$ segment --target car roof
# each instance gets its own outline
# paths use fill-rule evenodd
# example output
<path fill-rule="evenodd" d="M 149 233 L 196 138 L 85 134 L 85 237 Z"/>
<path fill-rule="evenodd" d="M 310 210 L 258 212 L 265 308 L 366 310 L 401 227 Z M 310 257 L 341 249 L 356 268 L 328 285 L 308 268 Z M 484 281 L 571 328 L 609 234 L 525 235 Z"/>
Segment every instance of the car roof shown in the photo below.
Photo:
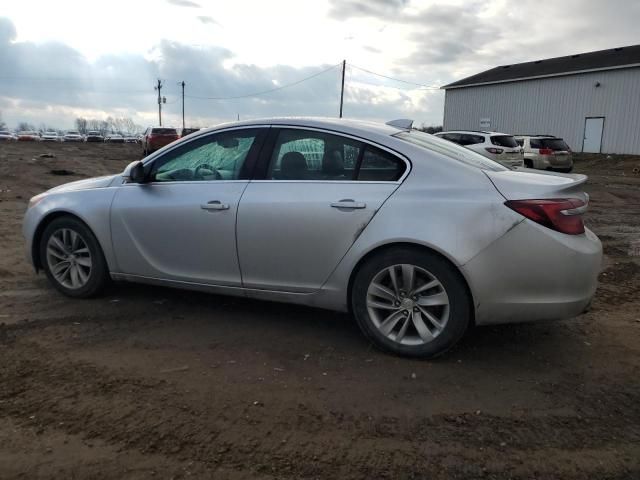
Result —
<path fill-rule="evenodd" d="M 513 137 L 522 138 L 560 138 L 553 135 L 545 134 L 517 134 Z"/>
<path fill-rule="evenodd" d="M 445 130 L 447 131 L 438 132 L 438 134 L 449 133 L 478 133 L 488 135 L 495 135 L 512 136 L 511 134 L 494 131 L 489 131 L 469 130 Z"/>
<path fill-rule="evenodd" d="M 224 128 L 258 126 L 263 125 L 288 126 L 314 128 L 329 130 L 334 130 L 341 133 L 367 137 L 374 136 L 387 137 L 405 130 L 400 128 L 394 127 L 386 124 L 362 120 L 326 117 L 271 117 L 244 121 L 224 123 L 211 127 L 199 130 L 198 134 L 203 135 Z"/>

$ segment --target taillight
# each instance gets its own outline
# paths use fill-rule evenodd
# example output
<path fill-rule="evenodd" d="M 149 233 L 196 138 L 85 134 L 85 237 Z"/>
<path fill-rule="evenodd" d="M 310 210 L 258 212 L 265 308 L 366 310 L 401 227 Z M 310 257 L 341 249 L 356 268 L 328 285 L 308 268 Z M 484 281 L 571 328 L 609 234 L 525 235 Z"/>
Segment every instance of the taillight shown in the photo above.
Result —
<path fill-rule="evenodd" d="M 501 154 L 503 151 L 503 149 L 496 148 L 492 147 L 488 147 L 484 149 L 492 154 Z"/>
<path fill-rule="evenodd" d="M 554 151 L 550 148 L 542 148 L 539 150 L 539 154 L 544 155 L 553 155 L 554 153 Z"/>
<path fill-rule="evenodd" d="M 544 226 L 559 232 L 572 235 L 582 234 L 585 230 L 582 215 L 587 209 L 587 203 L 579 199 L 542 199 L 520 200 L 508 200 L 505 205 L 529 219 Z"/>

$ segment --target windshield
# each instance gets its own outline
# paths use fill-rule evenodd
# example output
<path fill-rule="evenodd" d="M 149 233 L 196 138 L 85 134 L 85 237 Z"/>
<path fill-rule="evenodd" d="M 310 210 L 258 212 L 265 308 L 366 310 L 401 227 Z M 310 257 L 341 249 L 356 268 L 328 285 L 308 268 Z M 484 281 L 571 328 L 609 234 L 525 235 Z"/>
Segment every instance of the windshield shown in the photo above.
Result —
<path fill-rule="evenodd" d="M 67 134 L 70 135 L 79 135 L 79 132 L 75 131 L 68 131 Z"/>
<path fill-rule="evenodd" d="M 443 139 L 417 130 L 399 132 L 393 136 L 431 152 L 435 152 L 466 164 L 483 170 L 498 171 L 504 171 L 508 169 L 500 164 L 473 151 L 449 141 Z"/>
<path fill-rule="evenodd" d="M 497 136 L 491 136 L 491 143 L 494 145 L 503 147 L 512 148 L 518 147 L 518 144 L 513 136 L 509 135 L 501 135 Z"/>

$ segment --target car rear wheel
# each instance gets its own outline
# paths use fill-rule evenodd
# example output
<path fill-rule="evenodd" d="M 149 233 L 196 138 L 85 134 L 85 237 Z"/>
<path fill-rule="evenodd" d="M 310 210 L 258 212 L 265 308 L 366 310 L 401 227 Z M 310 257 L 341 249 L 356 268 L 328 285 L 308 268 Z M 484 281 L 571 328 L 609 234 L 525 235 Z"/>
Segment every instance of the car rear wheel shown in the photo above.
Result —
<path fill-rule="evenodd" d="M 354 281 L 352 293 L 352 308 L 359 326 L 367 338 L 379 348 L 403 356 L 430 358 L 446 352 L 461 338 L 471 322 L 471 303 L 464 280 L 448 261 L 431 252 L 411 249 L 393 249 L 376 256 L 366 263 L 358 272 Z"/>
<path fill-rule="evenodd" d="M 40 257 L 43 268 L 49 280 L 56 289 L 69 296 L 79 298 L 85 298 L 93 296 L 99 293 L 109 281 L 108 269 L 101 249 L 97 240 L 89 228 L 80 221 L 72 217 L 61 217 L 52 221 L 45 229 L 42 236 L 40 246 Z"/>

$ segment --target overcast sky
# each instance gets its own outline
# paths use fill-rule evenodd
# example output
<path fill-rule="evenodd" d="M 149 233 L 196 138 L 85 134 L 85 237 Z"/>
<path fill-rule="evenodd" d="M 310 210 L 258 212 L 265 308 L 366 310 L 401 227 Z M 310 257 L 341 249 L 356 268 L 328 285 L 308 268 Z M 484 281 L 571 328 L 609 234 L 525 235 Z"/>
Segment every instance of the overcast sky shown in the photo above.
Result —
<path fill-rule="evenodd" d="M 399 117 L 415 119 L 418 124 L 437 125 L 442 123 L 444 93 L 436 87 L 495 66 L 639 43 L 640 0 L 517 0 L 450 1 L 408 0 L 243 0 L 223 1 L 201 0 L 112 0 L 100 3 L 65 0 L 2 1 L 0 13 L 0 115 L 13 128 L 20 121 L 70 128 L 76 117 L 128 116 L 141 125 L 157 124 L 157 103 L 153 85 L 161 77 L 167 102 L 163 110 L 163 124 L 181 125 L 179 81 L 186 81 L 186 123 L 203 126 L 237 118 L 292 115 L 337 116 L 339 105 L 340 61 L 348 60 L 344 116 L 384 121 Z M 237 97 L 293 83 L 322 71 L 327 71 L 294 86 L 270 93 L 246 98 L 215 100 L 194 97 Z M 374 75 L 361 69 L 411 82 L 406 84 Z"/>

